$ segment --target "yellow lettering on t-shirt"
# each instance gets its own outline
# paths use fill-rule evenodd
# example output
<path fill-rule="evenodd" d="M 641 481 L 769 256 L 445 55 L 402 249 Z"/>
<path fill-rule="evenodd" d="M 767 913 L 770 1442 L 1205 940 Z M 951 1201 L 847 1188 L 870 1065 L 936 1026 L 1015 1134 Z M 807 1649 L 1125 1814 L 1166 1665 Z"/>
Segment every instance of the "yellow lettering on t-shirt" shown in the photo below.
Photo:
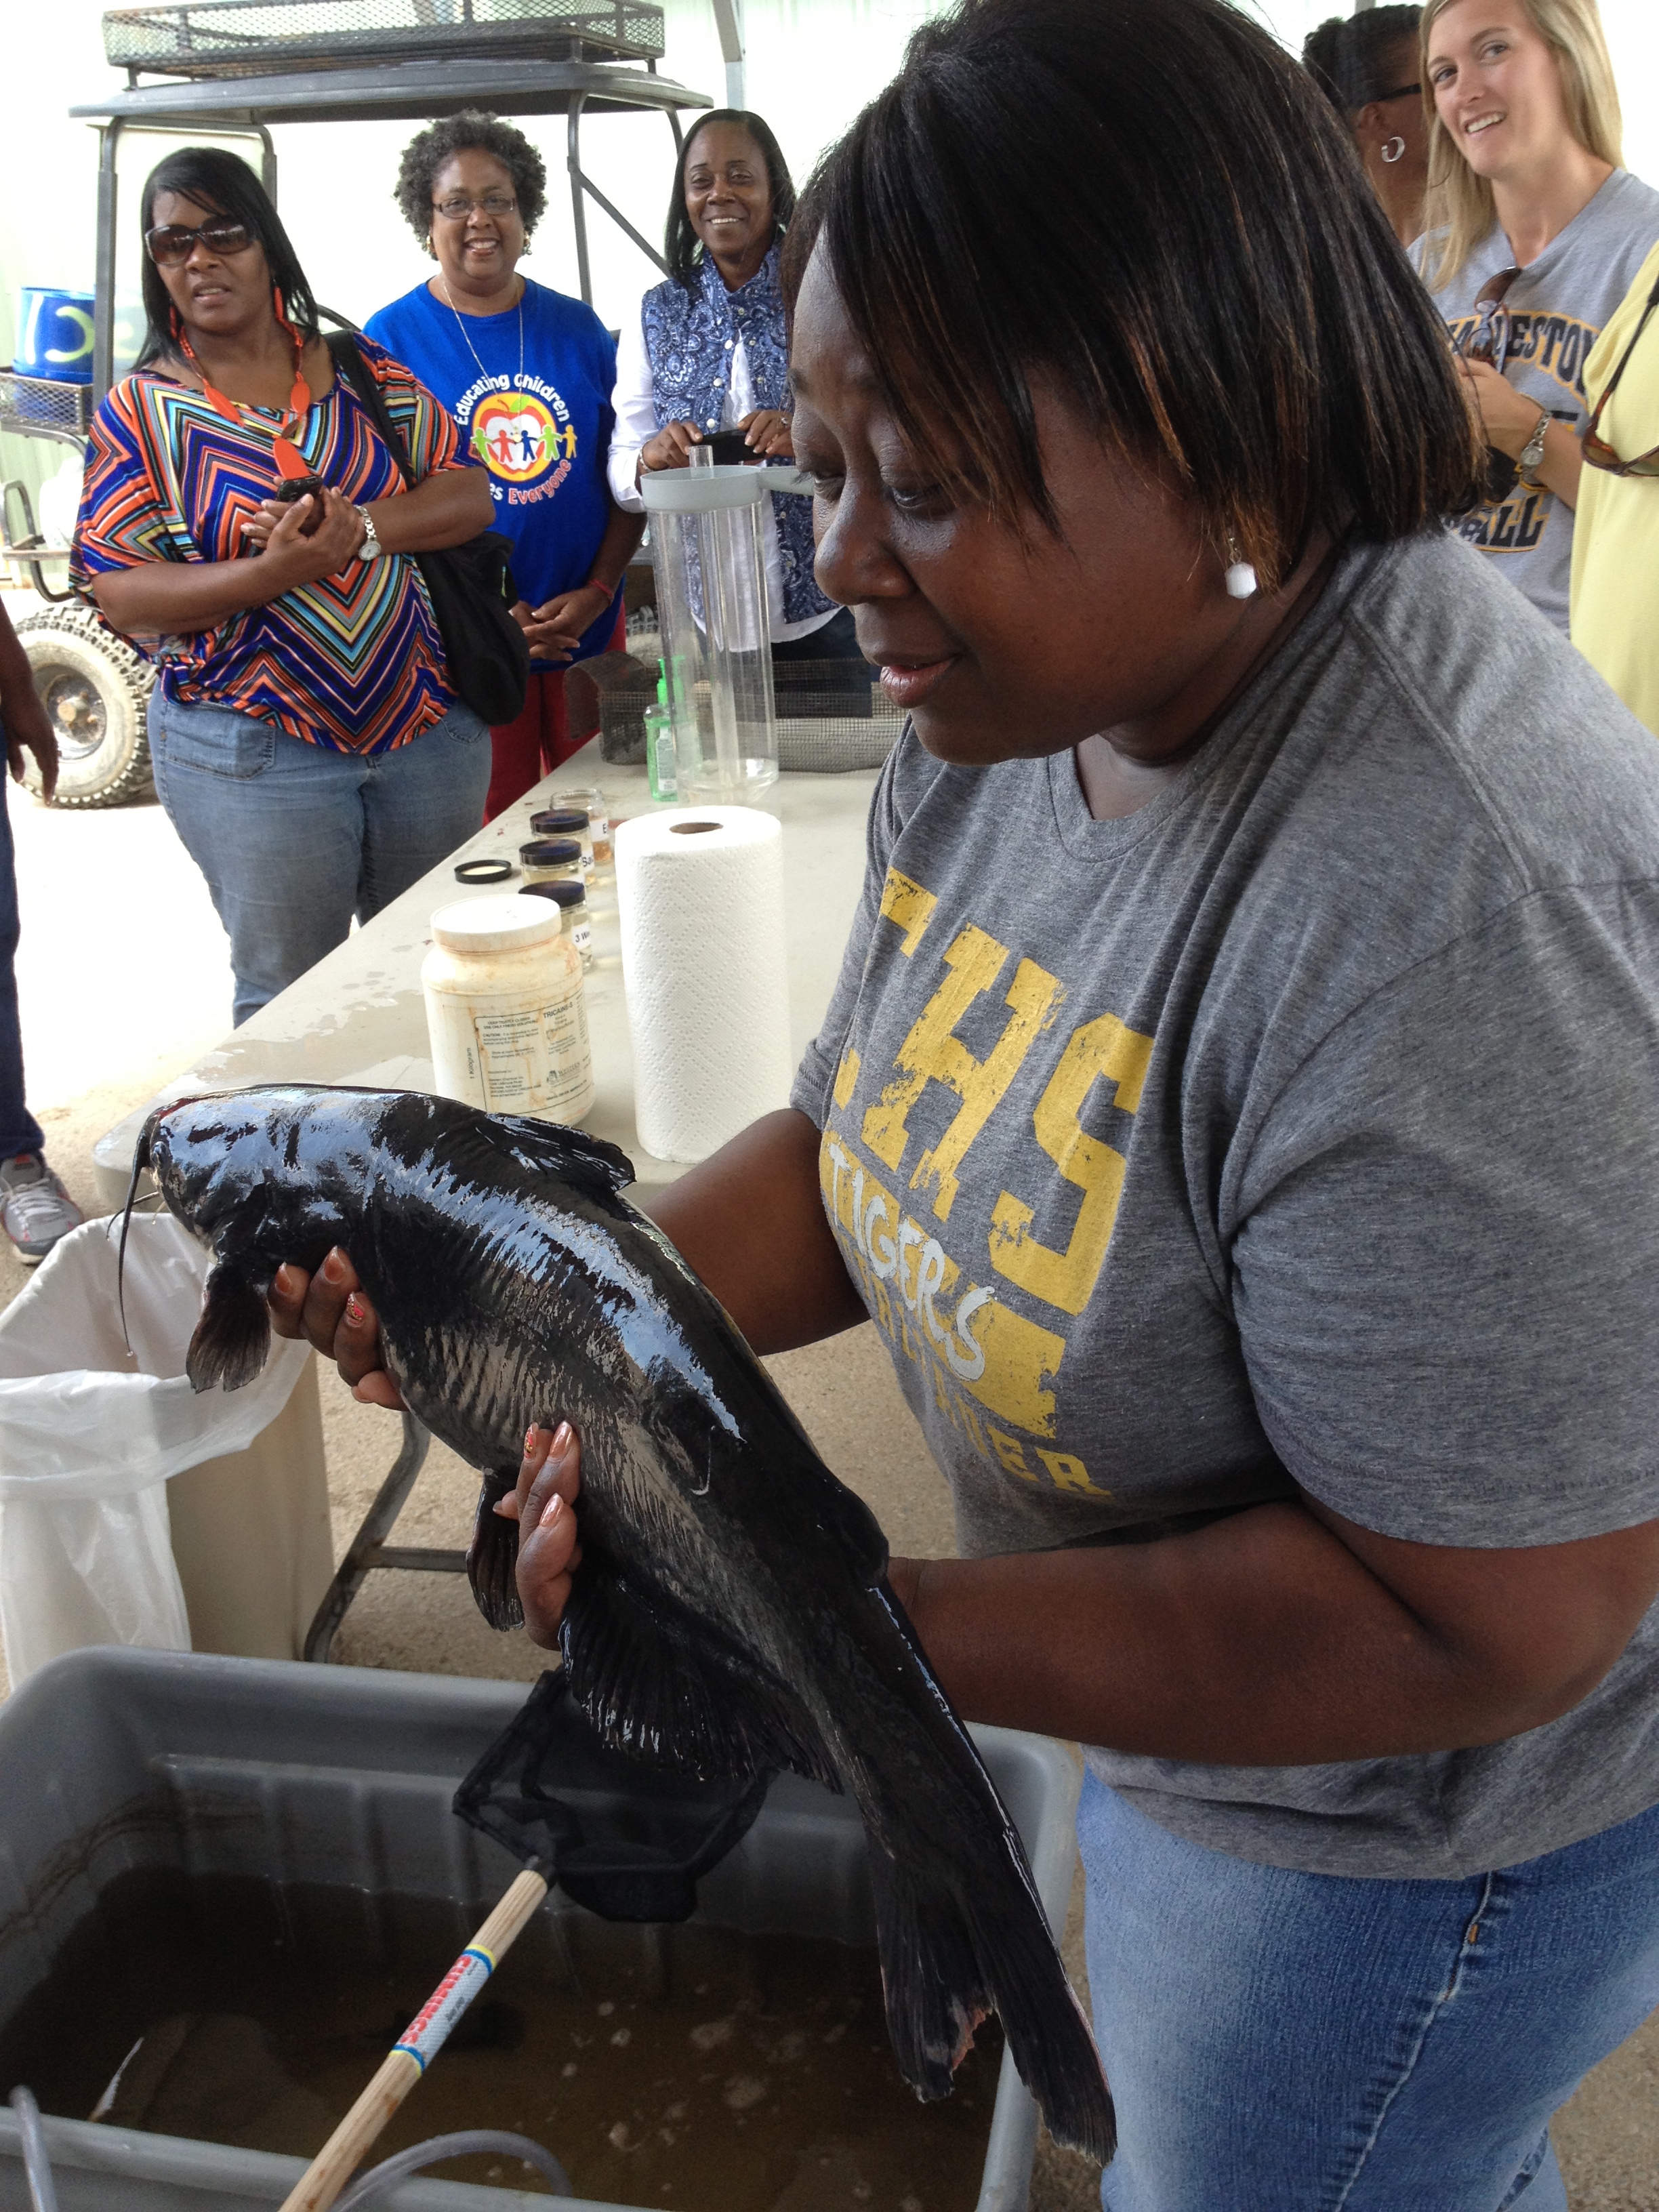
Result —
<path fill-rule="evenodd" d="M 1081 1313 L 1093 1291 L 1107 1252 L 1116 1215 L 1126 1165 L 1123 1154 L 1082 1130 L 1079 1115 L 1094 1083 L 1102 1078 L 1115 1083 L 1116 1103 L 1132 1114 L 1138 1109 L 1153 1041 L 1107 1013 L 1074 1031 L 1032 1115 L 1037 1139 L 1065 1178 L 1085 1194 L 1065 1251 L 1046 1248 L 1031 1235 L 1034 1210 L 1005 1189 L 993 1209 L 989 1241 L 992 1265 L 1006 1278 L 1034 1296 L 1074 1316 Z"/>
<path fill-rule="evenodd" d="M 969 1149 L 1004 1096 L 1034 1040 L 1051 1021 L 1063 994 L 1059 980 L 1028 959 L 1021 959 L 1004 1000 L 1012 1016 L 985 1060 L 976 1060 L 953 1031 L 970 1005 L 994 985 L 1010 956 L 1007 949 L 971 923 L 963 928 L 943 956 L 949 973 L 920 1015 L 894 1059 L 898 1075 L 864 1117 L 864 1142 L 890 1169 L 898 1169 L 908 1139 L 908 1116 L 931 1079 L 954 1091 L 963 1103 L 936 1146 L 923 1154 L 911 1179 L 911 1188 L 932 1191 L 934 1216 L 947 1221 L 959 1188 L 958 1170 Z"/>
<path fill-rule="evenodd" d="M 899 950 L 908 958 L 914 954 L 938 906 L 937 896 L 890 866 L 886 872 L 879 909 L 882 916 L 895 922 L 904 933 Z"/>
<path fill-rule="evenodd" d="M 963 1377 L 966 1386 L 988 1410 L 1029 1433 L 1048 1437 L 1054 1433 L 1055 1399 L 1051 1387 L 1065 1351 L 1065 1340 L 991 1298 L 973 1315 L 971 1327 L 984 1358 L 984 1368 L 975 1378 Z"/>
<path fill-rule="evenodd" d="M 1056 1486 L 1066 1492 L 1109 1498 L 1113 1495 L 1109 1490 L 1096 1486 L 1090 1478 L 1085 1463 L 1075 1455 L 1051 1451 L 1037 1447 L 1036 1455 L 1048 1473 Z"/>
<path fill-rule="evenodd" d="M 1019 1442 L 994 1427 L 988 1427 L 987 1432 L 995 1455 L 1007 1471 L 1035 1483 L 1038 1477 L 1026 1462 Z"/>
<path fill-rule="evenodd" d="M 838 1066 L 832 1093 L 834 1103 L 837 1109 L 844 1110 L 849 1103 L 855 1088 L 860 1065 L 860 1056 L 857 1051 L 849 1048 L 844 1054 Z"/>
<path fill-rule="evenodd" d="M 941 1359 L 952 1378 L 992 1414 L 1033 1435 L 1053 1437 L 1056 1415 L 1053 1384 L 1066 1348 L 1063 1338 L 1001 1305 L 986 1288 L 963 1285 L 960 1269 L 938 1241 L 902 1211 L 893 1196 L 833 1133 L 824 1133 L 819 1152 L 820 1179 L 828 1215 L 844 1243 L 884 1334 L 919 1366 Z"/>

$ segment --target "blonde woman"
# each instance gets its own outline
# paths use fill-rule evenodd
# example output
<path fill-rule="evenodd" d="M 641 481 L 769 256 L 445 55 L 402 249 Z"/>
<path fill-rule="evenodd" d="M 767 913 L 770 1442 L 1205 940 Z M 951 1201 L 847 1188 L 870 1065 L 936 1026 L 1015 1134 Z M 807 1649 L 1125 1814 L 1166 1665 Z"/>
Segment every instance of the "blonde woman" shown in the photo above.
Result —
<path fill-rule="evenodd" d="M 1462 531 L 1563 632 L 1567 631 L 1574 516 L 1582 465 L 1577 437 L 1587 418 L 1583 379 L 1588 355 L 1659 234 L 1659 195 L 1621 167 L 1620 106 L 1595 0 L 1427 0 L 1422 20 L 1422 79 L 1431 104 L 1429 228 L 1417 257 L 1462 358 L 1467 392 L 1492 455 L 1491 501 L 1464 519 Z"/>

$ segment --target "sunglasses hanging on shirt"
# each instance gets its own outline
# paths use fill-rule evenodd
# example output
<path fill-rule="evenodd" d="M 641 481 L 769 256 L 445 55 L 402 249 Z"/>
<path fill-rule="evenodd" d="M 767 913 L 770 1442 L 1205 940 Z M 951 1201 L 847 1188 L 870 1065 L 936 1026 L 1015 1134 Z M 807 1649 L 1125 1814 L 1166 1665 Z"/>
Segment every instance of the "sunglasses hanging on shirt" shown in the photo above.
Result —
<path fill-rule="evenodd" d="M 1619 477 L 1659 477 L 1659 445 L 1629 460 L 1624 460 L 1598 433 L 1602 414 L 1659 303 L 1659 281 L 1656 281 L 1636 329 L 1601 394 L 1580 441 L 1583 459 L 1588 465 Z"/>

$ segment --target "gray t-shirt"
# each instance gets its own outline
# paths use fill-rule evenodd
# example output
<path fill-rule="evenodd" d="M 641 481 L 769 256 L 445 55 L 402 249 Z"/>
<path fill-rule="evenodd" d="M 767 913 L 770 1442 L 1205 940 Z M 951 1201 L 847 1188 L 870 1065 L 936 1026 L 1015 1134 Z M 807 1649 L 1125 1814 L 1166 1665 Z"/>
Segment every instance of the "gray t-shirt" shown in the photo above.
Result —
<path fill-rule="evenodd" d="M 1511 331 L 1504 374 L 1511 385 L 1579 433 L 1589 420 L 1583 390 L 1583 364 L 1602 327 L 1620 306 L 1659 234 L 1659 194 L 1626 171 L 1617 169 L 1569 225 L 1515 278 L 1504 298 Z M 1461 533 L 1565 634 L 1568 631 L 1573 512 L 1551 492 L 1517 483 L 1507 499 L 1477 508 L 1460 523 Z M 1432 296 L 1460 347 L 1478 320 L 1474 301 L 1490 277 L 1513 264 L 1514 253 L 1502 228 L 1495 224 L 1453 280 Z M 1412 252 L 1420 270 L 1428 242 L 1420 240 Z"/>
<path fill-rule="evenodd" d="M 1184 771 L 1127 820 L 1091 818 L 1069 752 L 977 770 L 939 763 L 905 735 L 872 801 L 867 881 L 835 998 L 796 1082 L 794 1103 L 819 1125 L 825 1209 L 955 1499 L 960 1548 L 971 1555 L 1055 1547 L 1305 1491 L 1378 1533 L 1452 1547 L 1530 1546 L 1591 1536 L 1659 1515 L 1659 750 L 1594 672 L 1468 547 L 1442 534 L 1345 553 L 1321 601 Z M 1606 1680 L 1563 1719 L 1486 1749 L 1285 1769 L 1201 1765 L 1092 1749 L 1095 1770 L 1169 1829 L 1249 1859 L 1338 1874 L 1444 1878 L 1510 1863 L 1580 1838 L 1659 1802 L 1659 1604 Z"/>

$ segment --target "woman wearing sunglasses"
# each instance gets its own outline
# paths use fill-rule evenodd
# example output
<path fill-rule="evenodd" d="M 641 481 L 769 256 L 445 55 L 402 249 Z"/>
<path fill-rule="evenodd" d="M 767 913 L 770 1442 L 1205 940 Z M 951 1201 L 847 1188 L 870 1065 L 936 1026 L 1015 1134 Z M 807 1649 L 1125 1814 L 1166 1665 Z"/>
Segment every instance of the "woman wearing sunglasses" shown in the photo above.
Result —
<path fill-rule="evenodd" d="M 1427 173 L 1427 136 L 1419 73 L 1418 32 L 1421 7 L 1395 4 L 1370 9 L 1358 15 L 1330 18 L 1309 34 L 1304 46 L 1303 62 L 1347 123 L 1363 167 L 1402 246 L 1408 246 L 1421 234 Z"/>
<path fill-rule="evenodd" d="M 1659 247 L 1655 248 L 1589 356 L 1584 381 L 1593 412 L 1582 441 L 1584 463 L 1573 550 L 1571 628 L 1573 641 L 1646 726 L 1659 736 Z"/>
<path fill-rule="evenodd" d="M 158 796 L 208 884 L 228 936 L 239 1024 L 432 866 L 480 825 L 489 764 L 487 727 L 454 692 L 426 590 L 409 553 L 459 544 L 489 525 L 488 481 L 458 453 L 454 425 L 430 392 L 372 341 L 362 348 L 420 480 L 410 489 L 360 399 L 335 375 L 310 290 L 275 210 L 248 166 L 223 149 L 185 149 L 154 169 L 142 194 L 148 334 L 138 367 L 101 402 L 93 424 L 72 576 L 107 620 L 158 663 L 147 718 Z"/>
<path fill-rule="evenodd" d="M 1431 99 L 1428 232 L 1419 252 L 1419 266 L 1449 327 L 1489 456 L 1489 499 L 1462 522 L 1463 534 L 1560 629 L 1567 631 L 1574 517 L 1579 493 L 1586 359 L 1659 232 L 1659 194 L 1621 168 L 1619 100 L 1595 0 L 1428 0 L 1422 20 L 1422 76 Z"/>
<path fill-rule="evenodd" d="M 1081 1741 L 1089 1981 L 1121 2145 L 1103 2182 L 1109 2212 L 1565 2212 L 1548 2121 L 1581 2075 L 1659 2005 L 1659 1372 L 1652 1342 L 1659 1296 L 1659 750 L 1579 657 L 1439 522 L 1474 492 L 1475 446 L 1442 331 L 1323 97 L 1261 27 L 1217 0 L 972 0 L 933 24 L 803 197 L 787 263 L 795 458 L 816 483 L 817 568 L 908 721 L 872 799 L 866 883 L 836 989 L 793 1098 L 659 1195 L 656 1218 L 763 1353 L 872 1321 L 954 1496 L 960 1558 L 892 1562 L 891 1583 L 963 1715 Z M 520 1475 L 518 1586 L 537 1639 L 556 1637 L 584 1516 L 578 1453 L 550 1395 Z M 276 1322 L 333 1351 L 364 1398 L 396 1400 L 344 1255 L 277 1278 Z"/>

